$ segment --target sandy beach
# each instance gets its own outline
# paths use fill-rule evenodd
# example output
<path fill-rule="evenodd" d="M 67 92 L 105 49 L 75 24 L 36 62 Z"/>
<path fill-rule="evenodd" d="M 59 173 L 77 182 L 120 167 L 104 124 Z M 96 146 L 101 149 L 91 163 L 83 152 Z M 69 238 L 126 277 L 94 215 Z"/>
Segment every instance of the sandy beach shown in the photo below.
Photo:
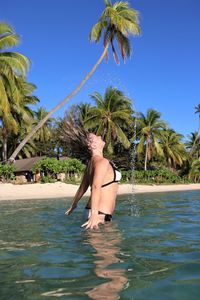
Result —
<path fill-rule="evenodd" d="M 0 201 L 7 200 L 15 200 L 22 199 L 20 200 L 31 199 L 39 199 L 58 198 L 73 197 L 78 189 L 78 185 L 67 184 L 60 182 L 50 183 L 42 184 L 38 183 L 36 184 L 32 184 L 16 185 L 8 183 L 4 184 L 0 184 Z M 141 193 L 162 192 L 177 191 L 200 190 L 200 184 L 181 184 L 177 185 L 134 185 L 134 191 L 136 194 Z M 119 187 L 118 194 L 129 194 L 132 192 L 133 186 L 130 184 L 120 184 Z M 89 196 L 90 192 L 89 188 L 85 195 L 85 196 Z"/>

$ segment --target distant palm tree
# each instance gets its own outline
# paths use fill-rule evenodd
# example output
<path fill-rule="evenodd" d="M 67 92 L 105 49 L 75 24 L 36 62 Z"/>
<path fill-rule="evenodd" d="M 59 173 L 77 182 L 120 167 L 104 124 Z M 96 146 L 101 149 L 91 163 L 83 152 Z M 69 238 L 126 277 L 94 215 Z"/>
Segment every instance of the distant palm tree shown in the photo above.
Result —
<path fill-rule="evenodd" d="M 190 157 L 197 158 L 199 158 L 200 156 L 200 136 L 198 136 L 198 132 L 196 131 L 193 132 L 192 131 L 190 135 L 188 135 L 188 139 L 185 144 L 186 145 L 186 149 L 188 149 L 190 153 Z"/>
<path fill-rule="evenodd" d="M 129 128 L 133 121 L 131 113 L 133 113 L 131 105 L 131 100 L 124 95 L 121 91 L 117 89 L 109 86 L 106 90 L 104 97 L 102 97 L 97 91 L 90 97 L 95 100 L 96 107 L 91 108 L 88 118 L 85 120 L 84 124 L 87 129 L 95 129 L 97 135 L 102 135 L 106 142 L 108 154 L 113 154 L 113 147 L 114 141 L 119 141 L 126 149 L 130 147 L 130 143 L 123 129 Z"/>
<path fill-rule="evenodd" d="M 199 159 L 193 160 L 191 164 L 189 173 L 188 175 L 189 179 L 193 180 L 195 182 L 200 182 L 200 157 Z"/>
<path fill-rule="evenodd" d="M 199 114 L 199 119 L 198 132 L 198 138 L 200 135 L 200 104 L 199 104 L 194 108 L 196 109 L 195 113 Z"/>
<path fill-rule="evenodd" d="M 85 83 L 88 80 L 105 57 L 107 57 L 109 45 L 111 45 L 113 54 L 116 62 L 118 63 L 118 57 L 114 45 L 114 41 L 115 39 L 118 43 L 122 57 L 124 60 L 131 55 L 131 47 L 130 42 L 128 38 L 129 34 L 139 35 L 140 31 L 138 17 L 138 13 L 135 9 L 130 8 L 127 2 L 120 1 L 112 4 L 110 0 L 104 0 L 106 7 L 98 21 L 93 27 L 90 36 L 90 40 L 97 42 L 100 40 L 102 34 L 104 35 L 103 40 L 104 45 L 104 49 L 102 54 L 96 63 L 91 70 L 75 89 L 63 100 L 59 103 L 46 115 L 44 119 L 40 121 L 26 137 L 17 148 L 11 156 L 10 159 L 14 159 L 20 150 L 25 144 L 35 133 L 39 128 L 41 128 L 51 115 L 62 106 L 78 92 Z"/>
<path fill-rule="evenodd" d="M 28 130 L 30 130 L 29 128 L 23 125 L 24 126 L 21 126 L 17 135 L 11 134 L 8 138 L 8 155 L 12 153 L 16 147 L 24 137 L 27 133 Z M 29 158 L 35 155 L 36 153 L 37 148 L 34 140 L 32 139 L 31 138 L 21 150 L 17 156 L 18 159 L 27 158 Z"/>
<path fill-rule="evenodd" d="M 50 118 L 43 127 L 38 130 L 36 134 L 35 132 L 34 139 L 41 142 L 45 142 L 49 141 L 49 140 L 52 136 L 51 126 L 52 122 L 55 119 L 51 118 Z M 48 113 L 45 108 L 41 107 L 39 107 L 35 113 L 34 111 L 35 119 L 33 125 L 38 124 Z"/>
<path fill-rule="evenodd" d="M 196 143 L 200 136 L 200 104 L 199 104 L 195 107 L 196 111 L 194 112 L 199 114 L 199 122 L 197 134 L 196 138 L 190 152 L 190 154 L 191 156 L 195 148 Z"/>
<path fill-rule="evenodd" d="M 39 143 L 44 146 L 41 148 L 45 148 L 45 143 L 46 144 L 51 140 L 52 136 L 52 123 L 54 120 L 53 118 L 49 118 L 47 122 L 45 123 L 43 127 L 42 127 L 37 131 L 33 137 L 34 140 L 39 142 Z M 34 112 L 35 117 L 34 120 L 33 125 L 37 125 L 48 113 L 45 108 L 41 107 L 40 106 L 36 112 Z M 44 149 L 44 150 L 45 151 L 47 149 Z"/>
<path fill-rule="evenodd" d="M 160 142 L 164 156 L 165 159 L 169 168 L 175 169 L 177 165 L 181 166 L 186 158 L 187 157 L 185 147 L 181 140 L 183 137 L 182 135 L 177 133 L 172 129 L 165 129 L 161 131 L 160 140 Z"/>
<path fill-rule="evenodd" d="M 80 120 L 80 121 L 84 123 L 87 119 L 90 113 L 92 107 L 91 104 L 87 103 L 82 103 L 77 107 L 78 109 L 78 116 Z"/>
<path fill-rule="evenodd" d="M 161 146 L 159 142 L 161 130 L 165 128 L 166 128 L 166 124 L 164 121 L 160 120 L 161 114 L 157 111 L 153 109 L 148 109 L 146 117 L 143 113 L 139 113 L 137 121 L 138 125 L 139 136 L 140 140 L 137 149 L 138 154 L 139 154 L 143 153 L 145 148 L 145 153 L 144 170 L 147 170 L 147 163 L 151 158 L 154 150 L 158 155 L 163 156 L 163 151 Z"/>

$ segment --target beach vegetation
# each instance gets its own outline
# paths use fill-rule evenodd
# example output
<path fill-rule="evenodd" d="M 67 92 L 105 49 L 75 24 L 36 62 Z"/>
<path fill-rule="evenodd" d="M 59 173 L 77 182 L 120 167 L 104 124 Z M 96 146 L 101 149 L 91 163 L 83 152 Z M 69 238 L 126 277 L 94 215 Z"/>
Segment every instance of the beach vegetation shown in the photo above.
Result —
<path fill-rule="evenodd" d="M 12 164 L 0 164 L 0 181 L 5 182 L 9 182 L 14 180 L 15 178 L 14 172 L 15 170 L 15 166 Z"/>
<path fill-rule="evenodd" d="M 132 170 L 127 170 L 129 171 L 122 170 L 122 182 L 132 182 L 140 184 L 168 184 L 181 183 L 185 182 L 180 176 L 171 171 L 167 169 L 159 169 L 155 170 L 135 170 L 133 174 Z"/>
<path fill-rule="evenodd" d="M 62 173 L 64 173 L 65 182 L 66 181 L 75 181 L 80 179 L 85 168 L 85 165 L 79 160 L 74 158 L 70 158 L 65 160 L 59 160 L 55 158 L 45 157 L 47 158 L 42 159 L 35 163 L 33 167 L 32 166 L 32 171 L 33 173 L 40 172 L 41 176 L 41 181 L 45 183 L 48 182 L 52 182 L 56 181 L 59 177 L 58 175 Z"/>
<path fill-rule="evenodd" d="M 196 182 L 200 182 L 200 157 L 199 159 L 193 160 L 191 164 L 188 177 L 189 177 L 189 179 L 196 183 Z"/>
<path fill-rule="evenodd" d="M 182 141 L 183 137 L 184 136 L 180 134 L 169 128 L 170 129 L 163 129 L 161 132 L 159 142 L 161 146 L 163 152 L 163 156 L 165 161 L 168 168 L 175 171 L 177 166 L 182 166 L 184 161 L 187 159 L 187 155 L 184 143 Z"/>

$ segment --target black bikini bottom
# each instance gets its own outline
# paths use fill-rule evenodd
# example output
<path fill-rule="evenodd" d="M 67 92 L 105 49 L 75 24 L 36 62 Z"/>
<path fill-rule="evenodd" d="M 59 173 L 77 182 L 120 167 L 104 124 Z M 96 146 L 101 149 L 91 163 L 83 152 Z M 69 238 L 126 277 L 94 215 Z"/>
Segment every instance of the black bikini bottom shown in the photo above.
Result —
<path fill-rule="evenodd" d="M 103 215 L 105 216 L 104 220 L 109 222 L 112 221 L 112 215 L 111 214 L 107 214 L 100 211 L 98 211 L 98 214 Z M 91 208 L 86 206 L 85 209 L 91 209 Z"/>

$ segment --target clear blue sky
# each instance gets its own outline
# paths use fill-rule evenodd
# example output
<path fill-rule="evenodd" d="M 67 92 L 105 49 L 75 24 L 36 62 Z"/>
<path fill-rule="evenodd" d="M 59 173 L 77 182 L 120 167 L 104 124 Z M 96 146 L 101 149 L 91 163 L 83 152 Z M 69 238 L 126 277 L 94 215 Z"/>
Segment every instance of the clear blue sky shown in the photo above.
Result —
<path fill-rule="evenodd" d="M 128 96 L 133 99 L 136 110 L 145 113 L 149 107 L 158 110 L 162 115 L 162 119 L 168 122 L 170 126 L 180 133 L 186 135 L 198 128 L 198 116 L 194 113 L 195 107 L 200 101 L 200 0 L 130 0 L 130 5 L 139 11 L 142 33 L 141 37 L 131 38 L 131 42 L 134 50 L 131 59 L 127 60 L 126 64 L 120 63 L 120 67 L 114 64 L 111 52 L 108 63 L 104 62 L 77 95 L 66 105 L 57 112 L 54 116 L 63 116 L 65 109 L 70 105 L 82 102 L 90 102 L 90 96 L 95 90 L 103 94 L 109 85 L 119 88 Z M 15 50 L 23 53 L 31 59 L 32 65 L 27 79 L 38 87 L 35 94 L 40 98 L 40 105 L 49 110 L 67 95 L 82 79 L 100 56 L 102 49 L 102 43 L 96 44 L 89 42 L 88 36 L 91 29 L 98 19 L 104 7 L 103 0 L 78 0 L 74 1 L 64 0 L 19 0 L 15 1 L 2 1 L 0 8 L 0 20 L 5 21 L 12 25 L 21 38 L 21 44 Z"/>

